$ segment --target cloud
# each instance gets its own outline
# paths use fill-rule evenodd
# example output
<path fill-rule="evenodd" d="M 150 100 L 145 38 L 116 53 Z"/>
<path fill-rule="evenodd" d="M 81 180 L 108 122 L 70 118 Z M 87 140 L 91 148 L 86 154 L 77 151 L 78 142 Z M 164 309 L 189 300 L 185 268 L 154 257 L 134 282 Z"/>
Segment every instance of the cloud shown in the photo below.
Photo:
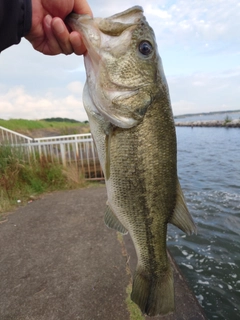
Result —
<path fill-rule="evenodd" d="M 210 111 L 220 109 L 240 109 L 239 84 L 240 39 L 239 35 L 240 23 L 239 15 L 240 9 L 239 0 L 231 0 L 227 1 L 219 0 L 157 0 L 138 0 L 137 3 L 143 7 L 147 20 L 155 32 L 160 54 L 163 59 L 163 64 L 169 84 L 174 113 L 179 114 L 187 112 Z M 62 55 L 51 57 L 43 55 L 33 50 L 30 44 L 24 38 L 20 45 L 14 46 L 2 52 L 0 56 L 0 118 L 18 118 L 37 119 L 46 117 L 61 116 L 85 120 L 87 117 L 83 108 L 81 95 L 85 76 L 83 58 L 75 55 L 67 56 Z M 136 1 L 124 0 L 116 2 L 106 0 L 100 1 L 88 0 L 95 16 L 106 17 L 136 5 Z"/>
<path fill-rule="evenodd" d="M 174 115 L 178 115 L 190 113 L 197 113 L 197 111 L 194 112 L 193 110 L 197 110 L 197 104 L 192 101 L 182 100 L 180 100 L 172 103 L 172 107 Z"/>
<path fill-rule="evenodd" d="M 78 81 L 85 82 L 85 72 L 83 64 L 83 57 L 74 55 L 68 56 L 63 55 L 53 56 L 46 56 L 32 49 L 32 48 L 29 42 L 23 39 L 19 45 L 10 47 L 9 49 L 2 51 L 0 59 L 0 68 L 1 72 L 0 79 L 0 83 L 10 87 L 15 86 L 23 86 L 35 94 L 44 94 L 50 90 L 61 87 L 63 88 L 67 86 L 69 82 Z M 63 89 L 58 94 L 66 90 Z"/>
<path fill-rule="evenodd" d="M 182 0 L 178 1 L 148 1 L 148 3 L 143 3 L 145 13 L 157 36 L 163 45 L 176 46 L 176 44 L 183 46 L 196 46 L 211 50 L 212 46 L 226 41 L 229 45 L 233 46 L 235 50 L 239 50 L 239 36 L 238 36 L 240 25 L 239 15 L 240 5 L 238 0 L 231 0 L 227 1 L 219 0 L 205 0 L 201 1 L 197 0 Z"/>
<path fill-rule="evenodd" d="M 67 85 L 67 89 L 72 93 L 79 95 L 82 95 L 83 87 L 84 87 L 83 83 L 82 83 L 78 81 L 73 81 L 75 82 L 72 82 Z"/>
<path fill-rule="evenodd" d="M 191 113 L 215 111 L 236 110 L 240 109 L 239 97 L 240 87 L 240 67 L 233 70 L 230 70 L 219 73 L 198 73 L 190 75 L 168 77 L 168 81 L 174 116 L 186 113 Z"/>
<path fill-rule="evenodd" d="M 73 82 L 68 84 L 67 89 L 65 91 L 66 95 L 62 98 L 55 97 L 51 92 L 48 92 L 44 95 L 35 95 L 30 93 L 26 91 L 24 87 L 20 86 L 11 88 L 4 93 L 0 94 L 0 112 L 1 118 L 5 119 L 14 118 L 35 119 L 39 119 L 51 117 L 62 117 L 73 118 L 82 121 L 86 120 L 87 116 L 83 107 L 81 94 L 78 92 L 76 93 L 78 87 L 82 89 L 83 84 L 79 82 Z"/>

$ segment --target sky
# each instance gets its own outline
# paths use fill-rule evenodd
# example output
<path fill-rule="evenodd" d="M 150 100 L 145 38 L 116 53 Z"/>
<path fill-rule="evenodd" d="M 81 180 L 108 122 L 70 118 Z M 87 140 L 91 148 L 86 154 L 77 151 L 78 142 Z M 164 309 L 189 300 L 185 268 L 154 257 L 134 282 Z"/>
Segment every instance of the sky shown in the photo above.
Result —
<path fill-rule="evenodd" d="M 136 5 L 142 5 L 147 20 L 154 30 L 158 46 L 169 88 L 173 111 L 174 115 L 240 109 L 240 0 L 234 0 L 143 0 L 100 1 L 94 0 L 88 0 L 95 17 L 107 17 Z M 3 51 L 0 55 L 0 118 L 5 119 L 15 118 L 32 119 L 39 119 L 51 117 L 65 117 L 82 121 L 88 120 L 82 102 L 82 91 L 85 81 L 85 71 L 82 56 L 70 55 L 46 56 L 34 50 L 30 44 L 24 38 L 19 45 L 15 45 Z"/>

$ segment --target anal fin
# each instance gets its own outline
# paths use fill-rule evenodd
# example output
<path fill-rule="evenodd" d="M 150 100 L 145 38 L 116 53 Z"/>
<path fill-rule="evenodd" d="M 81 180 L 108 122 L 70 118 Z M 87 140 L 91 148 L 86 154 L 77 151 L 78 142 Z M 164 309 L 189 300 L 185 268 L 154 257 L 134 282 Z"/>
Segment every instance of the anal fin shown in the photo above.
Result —
<path fill-rule="evenodd" d="M 188 210 L 184 197 L 179 181 L 177 183 L 177 197 L 176 204 L 173 215 L 170 220 L 169 222 L 174 225 L 176 226 L 187 234 L 189 235 L 193 233 L 197 234 L 197 229 L 195 224 Z"/>
<path fill-rule="evenodd" d="M 118 219 L 109 206 L 107 204 L 107 207 L 105 213 L 104 221 L 106 225 L 106 226 L 119 232 L 123 234 L 127 234 L 128 232 L 128 231 L 122 224 Z"/>

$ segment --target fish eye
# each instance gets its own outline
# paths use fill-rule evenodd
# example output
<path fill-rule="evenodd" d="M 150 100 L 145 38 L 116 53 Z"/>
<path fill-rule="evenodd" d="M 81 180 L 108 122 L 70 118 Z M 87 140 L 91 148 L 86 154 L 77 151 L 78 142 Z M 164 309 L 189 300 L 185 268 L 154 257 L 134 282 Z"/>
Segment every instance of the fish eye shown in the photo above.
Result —
<path fill-rule="evenodd" d="M 144 55 L 147 56 L 149 56 L 153 51 L 153 47 L 151 43 L 148 41 L 144 40 L 140 42 L 139 47 L 139 52 Z"/>

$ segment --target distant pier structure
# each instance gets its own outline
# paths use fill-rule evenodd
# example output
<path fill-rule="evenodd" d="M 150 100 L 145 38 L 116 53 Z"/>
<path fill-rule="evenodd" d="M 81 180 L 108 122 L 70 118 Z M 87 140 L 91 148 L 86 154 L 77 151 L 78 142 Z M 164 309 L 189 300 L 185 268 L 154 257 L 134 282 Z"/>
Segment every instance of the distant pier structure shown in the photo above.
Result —
<path fill-rule="evenodd" d="M 236 128 L 240 128 L 240 119 L 235 119 L 233 120 L 216 120 L 198 121 L 185 121 L 187 122 L 181 121 L 175 121 L 175 126 L 182 127 L 217 127 Z"/>

